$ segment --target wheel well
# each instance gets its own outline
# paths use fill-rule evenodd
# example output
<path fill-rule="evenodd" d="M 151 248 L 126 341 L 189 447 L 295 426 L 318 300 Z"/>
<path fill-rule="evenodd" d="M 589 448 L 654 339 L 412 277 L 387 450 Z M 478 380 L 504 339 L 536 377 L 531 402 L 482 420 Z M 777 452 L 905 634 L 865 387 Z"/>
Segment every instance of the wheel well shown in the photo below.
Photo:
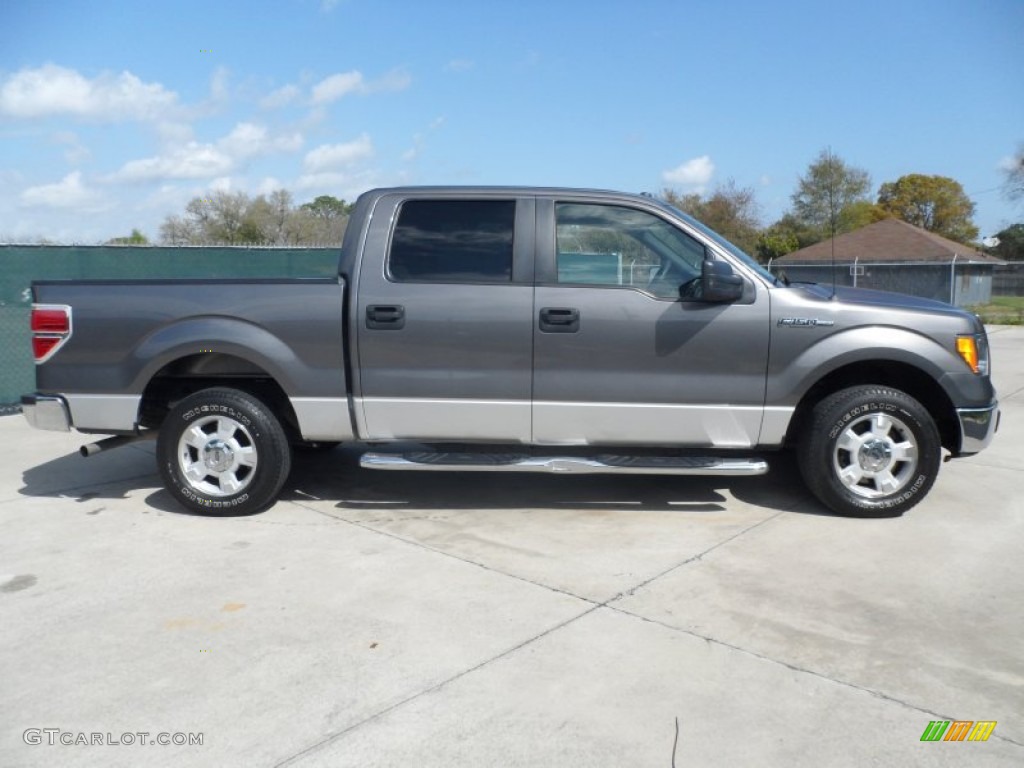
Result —
<path fill-rule="evenodd" d="M 163 367 L 151 378 L 144 390 L 140 407 L 140 425 L 146 428 L 159 428 L 168 412 L 177 402 L 202 389 L 227 386 L 243 391 L 261 400 L 277 415 L 290 439 L 300 439 L 298 421 L 287 394 L 270 374 L 258 366 L 240 357 L 222 353 L 201 353 L 176 359 Z"/>
<path fill-rule="evenodd" d="M 960 432 L 955 409 L 952 402 L 937 382 L 925 372 L 909 364 L 892 361 L 879 361 L 849 364 L 829 373 L 813 385 L 802 397 L 797 407 L 792 424 L 787 432 L 787 443 L 792 444 L 806 422 L 815 404 L 835 392 L 852 386 L 863 385 L 882 385 L 901 390 L 919 401 L 932 416 L 939 431 L 943 446 L 955 454 L 960 448 Z"/>

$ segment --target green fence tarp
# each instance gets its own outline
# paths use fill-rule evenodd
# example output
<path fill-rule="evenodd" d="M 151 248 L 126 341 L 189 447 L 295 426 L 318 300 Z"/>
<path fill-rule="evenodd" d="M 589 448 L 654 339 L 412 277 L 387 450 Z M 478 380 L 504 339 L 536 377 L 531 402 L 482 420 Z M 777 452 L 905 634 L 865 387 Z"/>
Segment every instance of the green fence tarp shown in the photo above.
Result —
<path fill-rule="evenodd" d="M 35 384 L 29 327 L 30 285 L 33 280 L 58 279 L 270 278 L 322 277 L 336 274 L 340 248 L 179 247 L 0 245 L 0 406 L 17 403 L 22 394 L 33 391 Z"/>

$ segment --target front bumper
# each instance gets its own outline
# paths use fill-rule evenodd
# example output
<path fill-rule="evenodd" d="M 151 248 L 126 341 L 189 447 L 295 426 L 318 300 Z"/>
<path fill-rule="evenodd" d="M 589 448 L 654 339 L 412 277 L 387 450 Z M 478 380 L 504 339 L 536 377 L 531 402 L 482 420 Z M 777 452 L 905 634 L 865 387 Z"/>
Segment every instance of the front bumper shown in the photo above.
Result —
<path fill-rule="evenodd" d="M 965 456 L 975 454 L 987 447 L 998 429 L 1001 415 L 997 402 L 986 408 L 958 408 L 957 412 L 961 433 L 961 444 L 958 456 Z"/>
<path fill-rule="evenodd" d="M 56 396 L 34 395 L 23 395 L 21 399 L 22 410 L 27 420 L 32 427 L 43 430 L 64 431 L 70 431 L 71 421 L 67 405 L 63 398 Z"/>

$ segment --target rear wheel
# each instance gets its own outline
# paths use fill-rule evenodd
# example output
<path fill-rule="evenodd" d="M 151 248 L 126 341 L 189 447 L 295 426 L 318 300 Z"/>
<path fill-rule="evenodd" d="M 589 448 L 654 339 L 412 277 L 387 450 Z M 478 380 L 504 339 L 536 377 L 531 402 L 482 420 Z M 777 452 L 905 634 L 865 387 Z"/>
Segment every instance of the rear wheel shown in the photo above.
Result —
<path fill-rule="evenodd" d="M 935 481 L 941 461 L 941 439 L 932 417 L 918 401 L 901 391 L 880 386 L 859 386 L 842 390 L 819 402 L 814 408 L 799 441 L 797 452 L 800 470 L 808 487 L 820 501 L 841 514 L 859 516 L 897 516 L 922 500 Z"/>
<path fill-rule="evenodd" d="M 158 464 L 165 486 L 178 502 L 190 510 L 205 514 L 248 514 L 260 511 L 274 502 L 288 475 L 292 455 L 286 436 L 278 420 L 263 402 L 242 391 L 225 388 L 201 390 L 180 402 L 169 412 L 160 429 L 157 445 Z"/>

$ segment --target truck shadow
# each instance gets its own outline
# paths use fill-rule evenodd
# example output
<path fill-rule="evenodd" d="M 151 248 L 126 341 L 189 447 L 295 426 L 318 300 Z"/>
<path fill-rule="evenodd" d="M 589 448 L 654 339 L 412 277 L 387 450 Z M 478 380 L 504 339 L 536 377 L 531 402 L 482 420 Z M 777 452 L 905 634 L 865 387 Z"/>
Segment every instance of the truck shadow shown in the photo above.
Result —
<path fill-rule="evenodd" d="M 363 469 L 358 465 L 363 446 L 345 446 L 326 453 L 298 453 L 280 499 L 300 503 L 331 501 L 336 509 L 363 510 L 567 509 L 573 508 L 714 513 L 726 512 L 735 501 L 768 509 L 826 516 L 834 515 L 806 492 L 793 460 L 786 454 L 769 457 L 769 474 L 761 477 L 735 477 L 607 475 L 556 476 L 543 474 L 384 471 Z M 132 491 L 161 486 L 151 446 L 142 442 L 84 459 L 75 452 L 30 468 L 23 473 L 21 495 L 70 499 L 78 501 L 129 499 Z M 191 515 L 162 489 L 148 494 L 143 501 L 153 511 Z"/>
<path fill-rule="evenodd" d="M 733 500 L 769 509 L 815 515 L 835 516 L 806 491 L 792 458 L 786 453 L 769 458 L 769 474 L 759 477 L 734 477 L 633 475 L 566 475 L 502 473 L 389 471 L 364 469 L 359 466 L 360 447 L 342 447 L 328 453 L 298 456 L 281 498 L 301 504 L 313 500 L 334 502 L 335 508 L 348 510 L 391 509 L 423 510 L 612 508 L 620 510 L 722 513 Z"/>
<path fill-rule="evenodd" d="M 138 443 L 99 454 L 85 459 L 77 451 L 29 468 L 22 473 L 22 486 L 18 491 L 21 495 L 35 497 L 66 498 L 84 502 L 93 499 L 127 499 L 130 491 L 161 484 L 150 443 Z"/>

